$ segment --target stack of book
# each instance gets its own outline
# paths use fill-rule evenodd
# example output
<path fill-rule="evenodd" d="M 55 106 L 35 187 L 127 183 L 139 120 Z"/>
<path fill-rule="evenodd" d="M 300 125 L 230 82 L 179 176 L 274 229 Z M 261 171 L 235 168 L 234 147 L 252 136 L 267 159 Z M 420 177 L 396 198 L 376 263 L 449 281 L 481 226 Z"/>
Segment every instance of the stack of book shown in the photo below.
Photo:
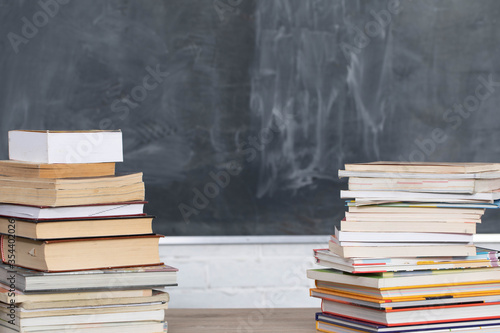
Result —
<path fill-rule="evenodd" d="M 9 161 L 0 161 L 0 247 L 2 262 L 0 266 L 0 332 L 135 332 L 144 333 L 163 332 L 167 329 L 164 317 L 170 295 L 162 289 L 177 284 L 177 269 L 163 264 L 159 256 L 159 235 L 153 234 L 152 223 L 153 217 L 144 213 L 144 186 L 141 173 L 122 175 L 115 175 L 115 163 L 123 161 L 121 131 L 92 131 L 70 132 L 35 131 L 10 131 L 9 136 Z"/>
<path fill-rule="evenodd" d="M 341 197 L 347 199 L 348 210 L 339 230 L 331 238 L 328 249 L 315 250 L 317 263 L 328 268 L 308 270 L 308 277 L 315 280 L 317 287 L 310 290 L 311 296 L 322 299 L 322 312 L 316 315 L 317 329 L 324 332 L 432 332 L 450 331 L 471 332 L 500 332 L 500 270 L 497 251 L 474 247 L 472 240 L 485 209 L 499 207 L 500 191 L 500 164 L 488 163 L 419 163 L 375 162 L 362 164 L 348 164 L 339 173 L 339 177 L 349 177 L 349 189 L 341 192 Z"/>

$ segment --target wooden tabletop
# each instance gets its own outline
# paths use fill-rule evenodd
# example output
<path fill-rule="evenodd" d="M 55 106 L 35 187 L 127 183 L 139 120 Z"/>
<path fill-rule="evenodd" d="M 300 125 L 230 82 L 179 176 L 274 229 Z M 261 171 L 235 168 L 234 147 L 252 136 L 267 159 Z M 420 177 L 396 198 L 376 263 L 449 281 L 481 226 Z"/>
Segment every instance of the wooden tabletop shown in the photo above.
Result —
<path fill-rule="evenodd" d="M 315 308 L 283 309 L 257 309 L 170 309 L 166 310 L 166 319 L 168 323 L 168 333 L 265 333 L 275 333 L 279 332 L 294 333 L 316 333 L 315 324 L 315 313 L 321 311 Z"/>

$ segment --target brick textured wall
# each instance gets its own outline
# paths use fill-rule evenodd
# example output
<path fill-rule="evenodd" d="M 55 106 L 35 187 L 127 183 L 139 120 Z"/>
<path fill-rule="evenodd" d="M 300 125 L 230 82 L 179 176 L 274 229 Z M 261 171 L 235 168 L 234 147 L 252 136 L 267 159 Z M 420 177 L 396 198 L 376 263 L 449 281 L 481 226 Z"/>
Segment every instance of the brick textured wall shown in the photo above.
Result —
<path fill-rule="evenodd" d="M 163 261 L 167 264 L 180 269 L 178 276 L 179 286 L 167 289 L 171 297 L 169 308 L 243 308 L 320 307 L 320 301 L 309 297 L 309 288 L 313 286 L 313 282 L 306 278 L 306 270 L 314 267 L 319 268 L 314 262 L 312 252 L 313 248 L 327 248 L 327 243 L 320 244 L 262 244 L 220 245 L 160 245 L 160 254 Z"/>
<path fill-rule="evenodd" d="M 292 307 L 320 307 L 320 300 L 309 297 L 308 289 L 313 286 L 312 281 L 306 278 L 306 270 L 310 268 L 321 268 L 314 264 L 312 249 L 328 247 L 326 243 L 294 244 L 184 245 L 160 245 L 160 256 L 164 262 L 180 269 L 178 277 L 179 286 L 167 290 L 171 296 L 170 308 L 269 308 Z M 475 245 L 500 250 L 500 234 L 482 234 L 475 237 Z"/>

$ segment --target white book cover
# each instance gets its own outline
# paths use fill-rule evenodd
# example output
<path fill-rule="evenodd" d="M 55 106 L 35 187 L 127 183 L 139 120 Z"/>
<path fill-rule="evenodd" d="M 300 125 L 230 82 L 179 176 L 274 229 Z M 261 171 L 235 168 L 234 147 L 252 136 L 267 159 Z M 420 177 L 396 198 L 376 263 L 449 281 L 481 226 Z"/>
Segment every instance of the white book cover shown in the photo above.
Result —
<path fill-rule="evenodd" d="M 439 233 L 431 233 L 423 232 L 419 233 L 415 232 L 356 232 L 340 231 L 335 227 L 335 237 L 331 237 L 331 241 L 350 242 L 374 242 L 379 243 L 388 242 L 389 245 L 392 242 L 420 242 L 424 243 L 433 242 L 448 243 L 446 242 L 473 243 L 473 235 L 469 234 Z"/>
<path fill-rule="evenodd" d="M 355 171 L 339 170 L 338 173 L 339 178 L 355 177 L 378 178 L 401 178 L 422 179 L 426 178 L 433 179 L 495 179 L 500 178 L 500 172 L 490 171 L 492 172 L 470 173 L 459 173 L 451 174 L 435 173 L 437 174 L 429 173 L 414 173 L 392 172 L 369 172 Z"/>
<path fill-rule="evenodd" d="M 400 201 L 444 201 L 448 202 L 467 201 L 491 201 L 500 199 L 500 191 L 469 194 L 453 194 L 431 193 L 406 192 L 402 191 L 357 191 L 341 190 L 341 198 L 359 198 L 375 200 L 385 200 L 389 201 L 393 200 Z"/>
<path fill-rule="evenodd" d="M 123 162 L 123 153 L 122 134 L 120 130 L 106 131 L 35 131 L 15 130 L 9 132 L 9 159 L 13 160 L 37 163 L 67 163 L 71 164 L 84 163 Z"/>
<path fill-rule="evenodd" d="M 101 217 L 132 215 L 144 214 L 144 204 L 147 202 L 141 201 L 139 202 L 134 202 L 111 204 L 85 205 L 73 206 L 51 207 L 43 207 L 8 204 L 0 204 L 0 216 L 34 219 L 53 219 L 76 218 Z"/>

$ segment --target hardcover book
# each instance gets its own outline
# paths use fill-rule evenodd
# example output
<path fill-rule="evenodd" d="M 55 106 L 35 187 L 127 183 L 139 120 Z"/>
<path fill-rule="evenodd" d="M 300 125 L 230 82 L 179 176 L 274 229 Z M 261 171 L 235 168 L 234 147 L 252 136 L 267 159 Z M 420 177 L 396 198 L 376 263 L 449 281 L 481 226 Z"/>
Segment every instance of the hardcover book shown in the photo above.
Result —
<path fill-rule="evenodd" d="M 85 205 L 81 205 L 54 207 L 44 206 L 23 205 L 11 204 L 0 204 L 0 216 L 19 218 L 24 218 L 34 220 L 66 219 L 76 218 L 99 217 L 126 216 L 143 214 L 143 212 L 145 201 L 132 201 L 128 202 Z"/>
<path fill-rule="evenodd" d="M 104 269 L 56 272 L 44 272 L 0 263 L 0 282 L 9 285 L 14 281 L 17 289 L 25 293 L 40 292 L 80 292 L 94 290 L 100 290 L 111 291 L 133 289 L 141 289 L 168 286 L 175 286 L 177 283 L 177 273 L 178 269 L 165 265 L 159 265 Z"/>
<path fill-rule="evenodd" d="M 92 163 L 70 164 L 63 163 L 59 164 L 50 164 L 27 162 L 8 160 L 0 160 L 0 175 L 11 177 L 36 178 L 55 178 L 59 179 L 66 178 L 93 177 L 111 176 L 115 174 L 115 163 L 111 162 L 105 163 Z"/>
<path fill-rule="evenodd" d="M 153 216 L 141 215 L 133 216 L 119 216 L 102 218 L 102 217 L 79 219 L 69 219 L 37 220 L 24 219 L 4 217 L 0 217 L 0 233 L 8 235 L 10 230 L 15 230 L 15 236 L 20 237 L 42 240 L 59 239 L 120 236 L 153 234 L 152 224 Z"/>
<path fill-rule="evenodd" d="M 159 256 L 159 235 L 95 238 L 62 239 L 56 240 L 36 240 L 20 237 L 16 237 L 14 242 L 9 242 L 7 236 L 3 235 L 0 238 L 3 263 L 8 261 L 9 255 L 15 255 L 15 265 L 32 269 L 51 272 L 93 269 L 119 267 L 157 265 L 161 264 Z"/>

